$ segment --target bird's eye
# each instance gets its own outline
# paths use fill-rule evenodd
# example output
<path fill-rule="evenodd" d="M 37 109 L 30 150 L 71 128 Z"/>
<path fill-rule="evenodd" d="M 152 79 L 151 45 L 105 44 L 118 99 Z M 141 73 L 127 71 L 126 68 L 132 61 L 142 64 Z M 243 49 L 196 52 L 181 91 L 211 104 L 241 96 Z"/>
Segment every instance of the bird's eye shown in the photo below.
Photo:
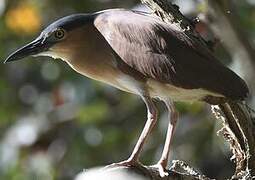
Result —
<path fill-rule="evenodd" d="M 63 39 L 65 35 L 65 31 L 62 29 L 57 29 L 55 32 L 54 37 L 55 35 L 55 38 L 59 39 Z"/>

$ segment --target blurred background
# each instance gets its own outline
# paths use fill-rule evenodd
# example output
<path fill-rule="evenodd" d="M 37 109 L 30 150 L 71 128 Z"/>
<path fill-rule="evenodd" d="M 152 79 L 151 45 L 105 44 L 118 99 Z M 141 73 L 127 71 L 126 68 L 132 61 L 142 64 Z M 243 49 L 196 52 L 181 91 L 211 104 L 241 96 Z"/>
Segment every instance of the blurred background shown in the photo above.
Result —
<path fill-rule="evenodd" d="M 85 78 L 70 69 L 64 62 L 48 58 L 36 57 L 5 65 L 0 62 L 0 179 L 17 180 L 37 179 L 48 180 L 58 179 L 65 180 L 72 179 L 82 170 L 97 166 L 101 166 L 126 159 L 131 152 L 144 125 L 146 117 L 146 107 L 138 97 L 125 93 L 103 84 Z M 180 5 L 181 11 L 192 20 L 198 16 L 200 20 L 196 27 L 201 34 L 211 45 L 216 55 L 222 62 L 230 67 L 247 81 L 252 93 L 254 92 L 255 64 L 254 46 L 255 42 L 255 0 L 235 0 L 229 1 L 221 0 L 175 0 L 176 4 Z M 28 42 L 38 35 L 40 31 L 51 22 L 60 17 L 74 13 L 91 12 L 115 7 L 140 9 L 144 11 L 147 9 L 139 5 L 139 0 L 0 0 L 0 56 L 3 61 L 9 53 Z M 220 179 L 224 179 L 232 175 L 235 165 L 230 161 L 231 155 L 227 144 L 215 134 L 221 127 L 221 122 L 216 121 L 211 114 L 210 107 L 202 103 L 175 103 L 180 114 L 180 118 L 172 146 L 171 159 L 183 160 L 209 177 Z M 144 150 L 141 161 L 146 164 L 153 164 L 159 159 L 163 146 L 168 121 L 164 105 L 157 103 L 160 113 L 160 119 Z M 253 95 L 248 102 L 254 107 Z"/>

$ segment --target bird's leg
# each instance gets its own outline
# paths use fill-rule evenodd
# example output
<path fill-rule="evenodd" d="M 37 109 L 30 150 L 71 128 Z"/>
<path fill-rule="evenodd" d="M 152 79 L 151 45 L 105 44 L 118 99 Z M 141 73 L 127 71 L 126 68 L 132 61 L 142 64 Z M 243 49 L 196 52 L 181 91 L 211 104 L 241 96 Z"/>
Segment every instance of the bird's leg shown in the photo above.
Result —
<path fill-rule="evenodd" d="M 116 165 L 133 166 L 137 164 L 139 160 L 138 159 L 144 144 L 150 133 L 156 123 L 157 119 L 157 111 L 156 107 L 153 102 L 151 98 L 146 96 L 142 96 L 142 98 L 144 101 L 146 105 L 147 109 L 147 120 L 143 130 L 139 138 L 131 155 L 127 160 L 119 163 L 114 164 Z"/>
<path fill-rule="evenodd" d="M 162 177 L 168 175 L 167 171 L 166 173 L 166 168 L 168 164 L 168 160 L 170 151 L 170 147 L 173 135 L 176 125 L 178 118 L 178 113 L 175 109 L 173 102 L 170 100 L 166 100 L 165 103 L 169 112 L 169 121 L 166 138 L 164 148 L 160 159 L 156 165 L 155 165 L 158 169 L 159 167 L 159 172 Z"/>
<path fill-rule="evenodd" d="M 132 153 L 129 159 L 129 160 L 133 161 L 137 161 L 138 159 L 143 146 L 148 136 L 155 125 L 157 120 L 157 110 L 151 98 L 149 97 L 143 97 L 143 99 L 146 105 L 147 109 L 147 120 L 143 130 Z"/>

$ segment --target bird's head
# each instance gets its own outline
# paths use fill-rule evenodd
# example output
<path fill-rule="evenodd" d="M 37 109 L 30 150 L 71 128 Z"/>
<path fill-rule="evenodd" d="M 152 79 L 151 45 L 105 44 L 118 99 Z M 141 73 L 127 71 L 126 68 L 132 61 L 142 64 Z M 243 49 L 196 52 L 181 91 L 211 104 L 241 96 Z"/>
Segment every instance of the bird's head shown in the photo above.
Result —
<path fill-rule="evenodd" d="M 5 63 L 14 61 L 22 59 L 28 56 L 49 56 L 55 58 L 60 58 L 64 60 L 72 55 L 72 51 L 82 46 L 86 46 L 86 43 L 84 43 L 84 39 L 86 35 L 86 27 L 89 32 L 89 28 L 90 28 L 93 21 L 93 15 L 81 14 L 74 14 L 76 15 L 71 15 L 60 19 L 54 22 L 44 29 L 36 39 L 24 46 L 17 50 L 7 57 Z"/>

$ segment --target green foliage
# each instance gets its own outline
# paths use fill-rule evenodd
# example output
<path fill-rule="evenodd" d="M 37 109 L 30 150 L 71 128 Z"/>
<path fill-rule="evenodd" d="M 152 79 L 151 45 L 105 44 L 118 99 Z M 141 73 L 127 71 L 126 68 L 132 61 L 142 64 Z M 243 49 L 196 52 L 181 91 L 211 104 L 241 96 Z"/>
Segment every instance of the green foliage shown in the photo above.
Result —
<path fill-rule="evenodd" d="M 88 106 L 81 107 L 78 113 L 77 117 L 83 126 L 84 125 L 92 123 L 96 123 L 103 120 L 108 117 L 107 116 L 109 111 L 108 106 L 105 101 L 97 101 L 90 104 L 86 105 Z"/>

